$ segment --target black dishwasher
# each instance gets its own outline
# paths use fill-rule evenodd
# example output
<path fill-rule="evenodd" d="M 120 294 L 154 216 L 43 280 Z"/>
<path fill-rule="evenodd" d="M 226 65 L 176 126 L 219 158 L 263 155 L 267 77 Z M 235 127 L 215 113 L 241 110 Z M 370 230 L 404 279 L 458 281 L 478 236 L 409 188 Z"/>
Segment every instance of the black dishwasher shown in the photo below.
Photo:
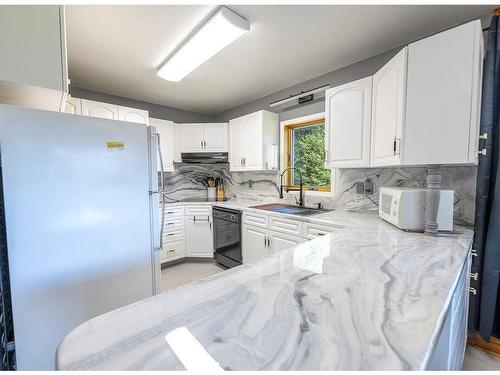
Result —
<path fill-rule="evenodd" d="M 213 211 L 214 231 L 213 235 L 214 241 L 214 260 L 221 265 L 227 268 L 235 267 L 242 264 L 241 228 L 241 211 L 220 207 L 214 206 Z"/>

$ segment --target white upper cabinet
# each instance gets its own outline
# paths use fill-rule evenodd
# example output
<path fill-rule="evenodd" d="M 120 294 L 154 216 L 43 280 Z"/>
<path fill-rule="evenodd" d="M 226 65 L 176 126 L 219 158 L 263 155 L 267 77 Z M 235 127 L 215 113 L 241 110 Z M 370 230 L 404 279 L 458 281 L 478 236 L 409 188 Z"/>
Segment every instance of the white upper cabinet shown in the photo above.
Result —
<path fill-rule="evenodd" d="M 148 111 L 132 108 L 122 106 L 118 106 L 118 119 L 122 121 L 132 122 L 137 123 L 148 125 L 149 123 L 149 113 Z"/>
<path fill-rule="evenodd" d="M 409 45 L 407 99 L 404 152 L 404 164 L 409 165 L 432 164 L 456 164 L 477 163 L 479 122 L 483 58 L 483 41 L 480 21 L 473 21 L 413 43 Z"/>
<path fill-rule="evenodd" d="M 0 15 L 0 49 L 2 57 L 0 61 L 0 102 L 48 110 L 63 111 L 68 90 L 68 83 L 65 20 L 64 7 L 55 5 L 26 5 L 14 6 L 1 6 Z"/>
<path fill-rule="evenodd" d="M 185 153 L 194 152 L 227 152 L 228 148 L 227 143 L 227 123 L 186 123 L 177 125 L 180 136 L 180 151 Z"/>
<path fill-rule="evenodd" d="M 372 76 L 328 89 L 325 94 L 326 150 L 326 165 L 331 168 L 345 168 L 368 167 L 370 160 L 370 136 L 372 88 Z"/>
<path fill-rule="evenodd" d="M 243 150 L 242 148 L 243 144 L 243 130 L 244 120 L 240 118 L 240 119 L 231 120 L 229 123 L 229 155 L 230 171 L 240 171 L 244 170 L 243 165 L 243 158 L 242 160 Z"/>
<path fill-rule="evenodd" d="M 373 76 L 372 111 L 371 136 L 371 155 L 370 166 L 382 166 L 397 165 L 401 164 L 401 141 L 403 133 L 405 114 L 406 90 L 407 65 L 408 47 L 405 47 Z"/>
<path fill-rule="evenodd" d="M 259 111 L 229 121 L 229 158 L 231 171 L 256 171 L 277 169 L 277 158 L 279 135 L 279 118 L 278 114 L 266 111 Z"/>
<path fill-rule="evenodd" d="M 66 112 L 73 113 L 71 112 L 76 101 L 80 100 L 81 114 L 85 116 L 95 117 L 116 120 L 138 123 L 148 125 L 149 123 L 149 115 L 148 111 L 111 104 L 84 99 L 68 98 L 68 102 L 66 106 Z"/>
<path fill-rule="evenodd" d="M 203 152 L 203 126 L 200 124 L 180 124 L 178 125 L 181 136 L 180 143 L 181 141 L 181 152 Z"/>
<path fill-rule="evenodd" d="M 93 117 L 103 118 L 108 119 L 114 120 L 118 120 L 118 106 L 116 105 L 94 101 L 83 99 L 81 101 L 82 115 Z"/>
<path fill-rule="evenodd" d="M 157 134 L 161 135 L 160 136 L 160 146 L 161 160 L 158 158 L 158 171 L 161 171 L 161 162 L 163 160 L 163 172 L 173 172 L 174 170 L 175 147 L 174 136 L 174 123 L 171 121 L 159 119 L 151 118 L 150 117 L 149 122 L 151 126 L 155 126 Z"/>
<path fill-rule="evenodd" d="M 211 152 L 227 152 L 228 148 L 227 142 L 228 132 L 228 123 L 210 123 L 203 126 L 204 130 L 204 151 Z"/>
<path fill-rule="evenodd" d="M 82 100 L 78 98 L 74 98 L 70 96 L 68 96 L 65 105 L 64 112 L 77 115 L 81 115 L 82 113 L 81 106 L 81 102 Z"/>

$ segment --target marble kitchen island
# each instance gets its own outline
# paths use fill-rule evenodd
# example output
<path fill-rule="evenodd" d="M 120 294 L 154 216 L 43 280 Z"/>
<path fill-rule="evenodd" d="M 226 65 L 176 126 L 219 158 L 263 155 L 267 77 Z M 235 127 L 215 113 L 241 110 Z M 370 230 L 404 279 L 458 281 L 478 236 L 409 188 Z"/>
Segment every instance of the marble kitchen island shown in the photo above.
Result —
<path fill-rule="evenodd" d="M 450 339 L 449 320 L 457 322 L 461 310 L 466 312 L 469 253 L 474 232 L 459 226 L 454 233 L 435 236 L 403 232 L 370 214 L 335 211 L 305 219 L 332 223 L 344 227 L 334 233 L 299 245 L 257 262 L 240 266 L 94 318 L 73 330 L 60 344 L 55 363 L 58 370 L 181 370 L 186 369 L 165 340 L 165 335 L 177 328 L 186 327 L 223 369 L 232 370 L 389 370 L 437 368 L 448 362 L 446 348 L 459 341 L 458 352 L 463 351 L 462 341 Z M 465 335 L 464 318 L 458 326 L 458 335 Z"/>

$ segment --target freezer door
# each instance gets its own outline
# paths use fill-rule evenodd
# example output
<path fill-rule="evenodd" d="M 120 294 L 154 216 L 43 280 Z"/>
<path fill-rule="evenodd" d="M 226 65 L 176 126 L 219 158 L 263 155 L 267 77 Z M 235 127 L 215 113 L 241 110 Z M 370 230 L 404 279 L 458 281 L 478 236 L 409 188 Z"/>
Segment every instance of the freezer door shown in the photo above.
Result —
<path fill-rule="evenodd" d="M 158 159 L 161 159 L 160 150 L 160 137 L 154 126 L 147 126 L 148 144 L 148 162 L 149 178 L 150 184 L 149 189 L 151 234 L 152 242 L 152 252 L 153 288 L 153 293 L 157 294 L 161 293 L 161 266 L 160 253 L 162 245 L 161 242 L 162 236 L 161 231 L 163 227 L 165 209 L 164 202 L 160 207 L 160 197 L 164 182 L 163 175 L 163 171 L 159 174 L 157 170 L 159 163 L 162 167 L 164 162 L 158 163 Z"/>
<path fill-rule="evenodd" d="M 7 239 L 18 370 L 50 370 L 54 368 L 56 350 L 63 337 L 78 325 L 98 315 L 153 295 L 152 251 L 150 199 L 150 176 L 148 168 L 148 135 L 145 125 L 119 121 L 0 105 L 0 151 L 3 181 Z"/>

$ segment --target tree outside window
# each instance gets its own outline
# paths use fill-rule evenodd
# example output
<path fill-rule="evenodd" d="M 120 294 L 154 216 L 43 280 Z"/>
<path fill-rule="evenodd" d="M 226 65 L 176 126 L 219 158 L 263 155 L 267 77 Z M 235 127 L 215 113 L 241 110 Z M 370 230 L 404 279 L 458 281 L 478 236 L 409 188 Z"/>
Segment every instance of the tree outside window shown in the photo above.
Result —
<path fill-rule="evenodd" d="M 292 124 L 285 126 L 286 162 L 285 168 L 292 167 L 298 169 L 302 174 L 304 187 L 308 190 L 330 191 L 331 181 L 331 171 L 325 167 L 325 130 L 324 117 L 313 121 L 302 123 Z M 287 175 L 287 185 L 298 188 L 299 184 L 299 174 L 291 170 Z"/>

